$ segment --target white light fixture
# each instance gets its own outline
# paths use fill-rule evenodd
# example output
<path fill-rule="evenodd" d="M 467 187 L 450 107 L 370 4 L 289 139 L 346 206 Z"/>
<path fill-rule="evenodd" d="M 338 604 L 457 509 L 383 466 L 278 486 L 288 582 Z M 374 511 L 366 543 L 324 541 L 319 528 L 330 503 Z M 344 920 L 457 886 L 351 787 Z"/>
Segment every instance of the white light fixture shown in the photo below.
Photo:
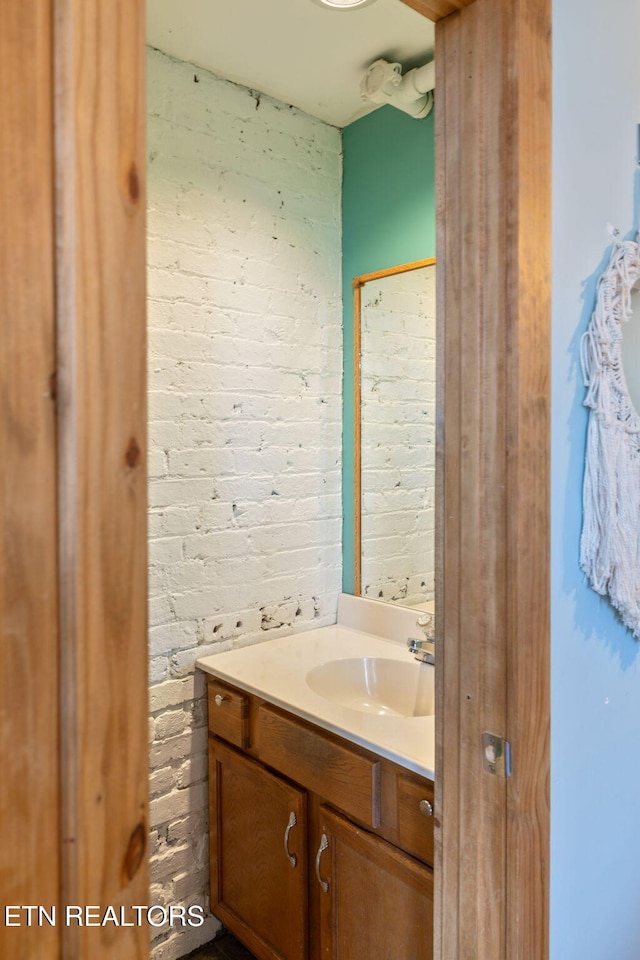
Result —
<path fill-rule="evenodd" d="M 317 5 L 334 9 L 340 9 L 344 10 L 360 8 L 371 4 L 375 2 L 375 0 L 313 0 Z"/>

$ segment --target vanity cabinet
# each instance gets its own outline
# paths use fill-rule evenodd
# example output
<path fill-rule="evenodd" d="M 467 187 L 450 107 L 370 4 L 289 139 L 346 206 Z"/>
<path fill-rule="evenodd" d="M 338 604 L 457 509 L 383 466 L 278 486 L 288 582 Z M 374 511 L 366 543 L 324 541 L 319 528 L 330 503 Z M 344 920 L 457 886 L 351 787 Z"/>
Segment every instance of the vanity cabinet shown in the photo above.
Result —
<path fill-rule="evenodd" d="M 261 960 L 428 960 L 432 960 L 433 854 L 433 783 L 215 678 L 208 678 L 209 717 L 211 910 Z"/>

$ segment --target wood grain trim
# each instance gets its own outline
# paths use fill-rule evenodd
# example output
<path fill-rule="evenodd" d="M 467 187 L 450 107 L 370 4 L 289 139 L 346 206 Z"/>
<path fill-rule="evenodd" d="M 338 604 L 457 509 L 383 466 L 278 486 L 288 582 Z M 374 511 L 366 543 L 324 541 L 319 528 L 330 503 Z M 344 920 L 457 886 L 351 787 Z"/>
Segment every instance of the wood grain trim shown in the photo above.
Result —
<path fill-rule="evenodd" d="M 60 565 L 62 699 L 64 899 L 69 903 L 126 906 L 148 902 L 147 840 L 148 806 L 146 559 L 146 433 L 145 42 L 144 4 L 127 0 L 54 0 L 56 83 L 56 190 L 59 392 Z M 93 960 L 114 957 L 113 930 L 63 927 L 65 959 L 91 956 Z M 148 956 L 148 933 L 144 926 L 118 928 L 117 960 Z"/>
<path fill-rule="evenodd" d="M 507 134 L 513 147 L 508 210 L 518 211 L 507 227 L 512 248 L 508 294 L 512 319 L 507 336 L 507 431 L 508 565 L 509 574 L 506 613 L 508 624 L 507 681 L 508 732 L 514 755 L 514 773 L 507 788 L 507 864 L 506 956 L 515 960 L 547 960 L 549 948 L 550 756 L 550 472 L 551 256 L 551 114 L 552 110 L 550 34 L 551 0 L 513 0 L 508 17 L 507 115 L 515 118 Z"/>
<path fill-rule="evenodd" d="M 401 0 L 405 4 L 432 21 L 436 22 L 464 8 L 474 2 L 478 2 L 478 0 Z"/>
<path fill-rule="evenodd" d="M 505 930 L 506 786 L 484 772 L 479 746 L 483 729 L 506 734 L 506 640 L 504 567 L 506 466 L 501 445 L 504 437 L 505 371 L 504 333 L 506 248 L 503 198 L 504 158 L 504 129 L 501 116 L 503 37 L 500 9 L 492 0 L 483 0 L 438 28 L 448 33 L 447 51 L 455 73 L 448 75 L 460 125 L 447 142 L 447 198 L 456 189 L 459 193 L 458 222 L 448 219 L 447 273 L 445 318 L 446 518 L 452 525 L 445 532 L 445 644 L 441 655 L 445 675 L 443 791 L 449 791 L 441 811 L 446 854 L 442 869 L 445 884 L 455 878 L 458 901 L 451 910 L 451 888 L 441 907 L 447 917 L 443 956 L 472 954 L 503 959 Z M 459 594 L 450 597 L 452 566 Z M 455 674 L 449 670 L 449 655 L 454 656 Z M 452 447 L 459 451 L 451 463 L 448 458 Z M 456 855 L 447 842 L 456 839 Z M 474 862 L 473 875 L 466 867 Z M 486 55 L 493 41 L 492 57 Z"/>
<path fill-rule="evenodd" d="M 352 282 L 354 294 L 354 313 L 353 332 L 354 340 L 353 363 L 354 421 L 354 592 L 357 597 L 362 593 L 362 419 L 361 384 L 362 304 L 362 288 L 366 283 L 435 265 L 436 258 L 428 258 L 384 269 L 355 277 Z"/>
<path fill-rule="evenodd" d="M 548 955 L 548 868 L 549 836 L 548 783 L 549 531 L 548 527 L 550 192 L 549 11 L 544 0 L 480 0 L 437 25 L 438 107 L 436 114 L 436 155 L 438 204 L 438 325 L 445 352 L 439 366 L 438 551 L 442 566 L 437 597 L 440 654 L 436 674 L 436 955 L 545 960 Z M 509 737 L 515 754 L 512 779 L 501 782 L 481 770 L 480 738 L 484 729 Z"/>
<path fill-rule="evenodd" d="M 2 101 L 3 132 L 0 140 L 0 448 L 3 457 L 0 472 L 0 622 L 2 641 L 2 667 L 0 671 L 0 751 L 3 783 L 0 792 L 0 880 L 3 904 L 59 906 L 60 866 L 59 831 L 59 642 L 57 596 L 57 500 L 56 478 L 54 228 L 53 221 L 52 48 L 50 0 L 8 0 L 3 4 L 0 37 L 0 97 Z M 60 926 L 26 926 L 26 914 L 20 913 L 21 927 L 8 927 L 0 922 L 0 956 L 17 960 L 61 957 Z"/>
<path fill-rule="evenodd" d="M 506 734 L 506 642 L 504 556 L 506 510 L 504 441 L 506 270 L 504 191 L 505 170 L 502 75 L 504 54 L 502 12 L 495 0 L 481 0 L 464 12 L 440 23 L 436 30 L 436 57 L 440 58 L 439 96 L 445 100 L 444 139 L 441 118 L 436 143 L 436 165 L 444 174 L 445 238 L 438 237 L 439 264 L 445 268 L 436 285 L 444 291 L 443 315 L 444 429 L 445 462 L 444 499 L 440 507 L 444 543 L 439 694 L 436 707 L 439 772 L 436 766 L 437 813 L 443 841 L 436 862 L 436 956 L 505 957 L 506 784 L 484 773 L 479 747 L 483 730 Z"/>
<path fill-rule="evenodd" d="M 352 282 L 353 289 L 364 286 L 367 283 L 376 280 L 409 272 L 426 267 L 435 265 L 437 259 L 433 258 L 428 258 L 384 269 L 355 277 Z"/>
<path fill-rule="evenodd" d="M 448 171 L 446 164 L 457 161 L 447 155 L 448 129 L 455 124 L 460 97 L 452 81 L 455 68 L 446 30 L 435 27 L 435 56 L 439 59 L 438 108 L 434 112 L 436 222 L 436 249 L 439 255 L 436 271 L 436 457 L 435 484 L 435 624 L 437 649 L 442 650 L 445 636 L 459 637 L 461 630 L 453 598 L 460 594 L 459 571 L 452 560 L 458 538 L 455 528 L 461 521 L 458 512 L 448 516 L 446 494 L 448 489 L 450 498 L 458 493 L 455 481 L 459 473 L 459 447 L 452 443 L 445 449 L 448 437 L 446 424 L 459 422 L 457 393 L 451 386 L 461 378 L 454 351 L 446 349 L 447 335 L 445 315 L 450 294 L 444 295 L 457 276 L 457 262 L 451 258 L 447 224 L 450 218 L 458 231 L 461 198 L 454 193 L 451 182 L 457 177 Z M 434 788 L 435 813 L 434 828 L 434 874 L 439 878 L 434 893 L 434 959 L 447 960 L 443 944 L 450 942 L 451 936 L 442 889 L 443 880 L 449 893 L 459 886 L 460 850 L 455 830 L 449 835 L 444 826 L 444 811 L 453 804 L 459 771 L 457 767 L 445 767 L 445 743 L 458 743 L 460 736 L 459 711 L 453 707 L 448 710 L 446 730 L 443 713 L 446 695 L 451 691 L 457 700 L 460 694 L 450 677 L 458 674 L 458 644 L 448 642 L 448 653 L 439 655 L 435 675 L 435 773 L 438 781 Z M 445 421 L 445 396 L 448 407 Z M 444 864 L 448 873 L 443 877 Z"/>
<path fill-rule="evenodd" d="M 282 713 L 268 704 L 261 704 L 258 715 L 257 746 L 260 761 L 278 771 L 329 802 L 334 804 L 366 825 L 376 828 L 380 825 L 381 795 L 381 761 L 346 745 L 320 730 Z"/>

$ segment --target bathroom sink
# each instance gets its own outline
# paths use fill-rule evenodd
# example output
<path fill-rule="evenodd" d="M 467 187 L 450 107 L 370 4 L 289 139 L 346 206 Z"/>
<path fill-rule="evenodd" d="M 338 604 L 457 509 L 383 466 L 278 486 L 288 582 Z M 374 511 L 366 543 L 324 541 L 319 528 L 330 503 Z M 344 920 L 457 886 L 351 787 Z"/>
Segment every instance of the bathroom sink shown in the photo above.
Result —
<path fill-rule="evenodd" d="M 408 718 L 413 717 L 430 716 L 434 714 L 434 670 L 432 666 L 412 660 L 403 661 L 395 659 L 375 657 L 358 657 L 332 660 L 316 666 L 307 673 L 306 682 L 313 692 L 328 700 L 357 711 L 384 716 Z"/>

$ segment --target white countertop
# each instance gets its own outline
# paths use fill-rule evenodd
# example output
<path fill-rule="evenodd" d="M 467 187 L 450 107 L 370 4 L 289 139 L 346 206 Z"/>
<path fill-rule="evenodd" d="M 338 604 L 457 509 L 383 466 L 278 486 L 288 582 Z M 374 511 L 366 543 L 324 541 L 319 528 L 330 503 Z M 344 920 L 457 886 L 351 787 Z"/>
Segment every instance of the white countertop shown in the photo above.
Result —
<path fill-rule="evenodd" d="M 313 692 L 306 682 L 306 675 L 315 666 L 335 659 L 357 657 L 382 657 L 406 662 L 409 655 L 405 645 L 350 627 L 336 624 L 199 659 L 196 665 L 205 672 L 238 687 L 348 740 L 372 751 L 430 779 L 434 778 L 434 717 L 392 717 L 366 713 L 334 703 Z"/>

